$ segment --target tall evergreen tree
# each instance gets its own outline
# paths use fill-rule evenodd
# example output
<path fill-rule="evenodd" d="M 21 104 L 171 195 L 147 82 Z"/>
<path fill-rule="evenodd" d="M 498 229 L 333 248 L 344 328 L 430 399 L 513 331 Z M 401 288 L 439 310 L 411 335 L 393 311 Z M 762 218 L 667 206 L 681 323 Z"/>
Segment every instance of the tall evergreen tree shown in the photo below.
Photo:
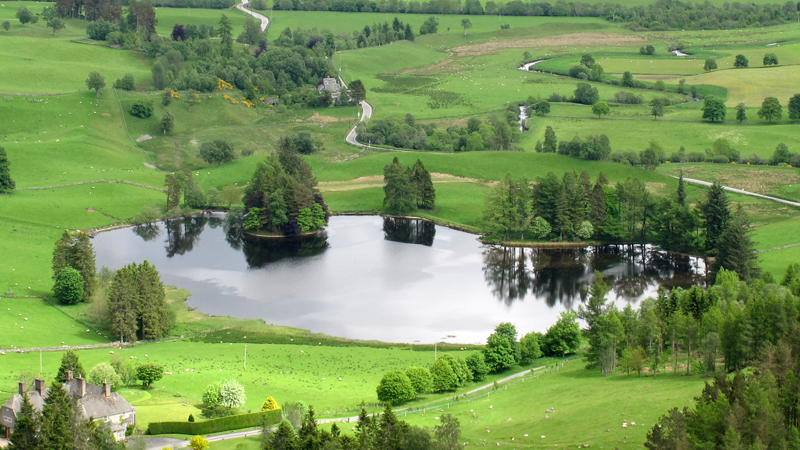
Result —
<path fill-rule="evenodd" d="M 16 419 L 14 430 L 10 437 L 10 450 L 36 450 L 41 448 L 41 442 L 38 431 L 41 418 L 39 413 L 35 411 L 32 404 L 29 399 L 27 394 L 23 395 L 21 407 Z"/>
<path fill-rule="evenodd" d="M 545 138 L 543 146 L 543 152 L 548 153 L 556 153 L 558 144 L 557 137 L 552 127 L 548 125 L 545 131 Z"/>
<path fill-rule="evenodd" d="M 61 364 L 54 380 L 64 384 L 67 380 L 67 371 L 73 371 L 73 378 L 82 377 L 86 378 L 87 374 L 82 365 L 77 354 L 72 350 L 67 350 L 65 354 L 62 357 Z"/>
<path fill-rule="evenodd" d="M 43 407 L 41 423 L 41 437 L 43 450 L 74 450 L 74 435 L 72 431 L 73 423 L 75 419 L 70 398 L 60 382 L 53 382 L 50 387 L 47 397 L 47 401 Z"/>
<path fill-rule="evenodd" d="M 168 213 L 180 205 L 180 191 L 181 193 L 180 185 L 174 176 L 168 173 L 165 177 L 165 185 L 167 188 L 167 200 L 166 209 Z"/>
<path fill-rule="evenodd" d="M 729 200 L 722 186 L 718 183 L 714 183 L 706 193 L 706 197 L 700 206 L 701 217 L 704 223 L 705 231 L 705 248 L 707 253 L 712 254 L 716 254 L 717 245 L 720 237 L 727 227 L 730 217 L 729 204 Z"/>
<path fill-rule="evenodd" d="M 383 204 L 386 211 L 391 214 L 404 214 L 412 210 L 415 205 L 415 192 L 409 177 L 408 168 L 400 163 L 396 156 L 392 162 L 384 167 L 384 199 Z"/>
<path fill-rule="evenodd" d="M 734 271 L 745 281 L 751 281 L 759 277 L 761 271 L 759 267 L 756 253 L 751 237 L 752 233 L 751 224 L 740 204 L 717 241 L 717 255 L 712 267 L 712 273 L 716 274 L 721 268 Z"/>
<path fill-rule="evenodd" d="M 422 162 L 418 159 L 412 167 L 410 173 L 410 180 L 415 189 L 416 204 L 418 208 L 433 209 L 435 205 L 435 191 L 430 174 L 425 168 Z"/>
<path fill-rule="evenodd" d="M 584 334 L 589 342 L 589 348 L 586 355 L 589 367 L 600 367 L 602 373 L 606 375 L 614 371 L 616 364 L 616 357 L 617 347 L 624 340 L 624 333 L 618 312 L 615 307 L 606 305 L 606 296 L 610 288 L 603 279 L 602 275 L 599 271 L 595 271 L 590 292 L 590 297 L 585 305 L 580 305 L 578 311 L 578 317 L 586 321 L 588 329 L 584 330 Z"/>
<path fill-rule="evenodd" d="M 10 174 L 10 164 L 8 160 L 6 152 L 4 147 L 0 146 L 0 192 L 11 191 L 15 190 L 15 183 Z"/>
<path fill-rule="evenodd" d="M 139 333 L 142 338 L 148 340 L 156 340 L 164 337 L 170 328 L 169 313 L 166 306 L 164 287 L 156 268 L 147 261 L 145 261 L 137 267 L 137 275 L 139 298 Z"/>
<path fill-rule="evenodd" d="M 685 207 L 686 205 L 686 198 L 687 196 L 685 188 L 685 183 L 683 175 L 683 171 L 681 170 L 680 174 L 678 187 L 676 195 L 677 197 L 677 201 L 680 206 Z"/>
<path fill-rule="evenodd" d="M 108 313 L 110 328 L 123 342 L 136 342 L 138 306 L 139 302 L 139 293 L 137 288 L 136 275 L 135 269 L 132 264 L 118 270 L 115 274 L 113 282 L 108 292 Z"/>

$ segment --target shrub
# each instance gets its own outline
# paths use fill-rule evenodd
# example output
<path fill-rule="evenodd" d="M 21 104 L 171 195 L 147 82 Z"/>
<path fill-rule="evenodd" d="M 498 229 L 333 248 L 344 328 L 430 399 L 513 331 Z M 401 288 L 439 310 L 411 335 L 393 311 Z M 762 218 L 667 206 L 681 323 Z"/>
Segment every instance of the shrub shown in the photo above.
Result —
<path fill-rule="evenodd" d="M 114 84 L 113 88 L 129 91 L 135 91 L 135 81 L 133 75 L 129 74 L 125 74 L 122 79 L 117 79 Z"/>
<path fill-rule="evenodd" d="M 110 22 L 106 22 L 102 18 L 95 21 L 91 22 L 87 25 L 86 32 L 90 39 L 95 40 L 106 40 L 109 34 L 114 32 L 118 32 L 118 28 L 116 24 Z"/>
<path fill-rule="evenodd" d="M 715 163 L 722 164 L 726 164 L 730 162 L 730 160 L 727 156 L 721 155 L 717 155 L 713 157 L 712 162 Z"/>
<path fill-rule="evenodd" d="M 280 407 L 272 396 L 270 396 L 262 405 L 261 411 L 269 411 L 276 410 L 280 409 Z"/>
<path fill-rule="evenodd" d="M 131 107 L 129 111 L 131 115 L 141 118 L 148 118 L 152 116 L 154 108 L 153 101 L 146 99 L 137 99 Z"/>
<path fill-rule="evenodd" d="M 71 305 L 76 304 L 82 300 L 84 294 L 83 283 L 83 279 L 80 272 L 71 267 L 67 266 L 58 273 L 55 279 L 54 292 L 56 300 L 63 305 Z"/>

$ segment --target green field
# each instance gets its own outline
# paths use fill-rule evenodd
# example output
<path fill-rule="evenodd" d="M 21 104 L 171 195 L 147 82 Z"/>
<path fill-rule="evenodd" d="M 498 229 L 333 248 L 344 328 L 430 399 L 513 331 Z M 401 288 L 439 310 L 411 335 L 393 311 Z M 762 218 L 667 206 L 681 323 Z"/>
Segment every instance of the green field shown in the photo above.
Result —
<path fill-rule="evenodd" d="M 62 345 L 72 346 L 105 343 L 110 341 L 98 334 L 97 330 L 89 329 L 72 319 L 49 303 L 37 298 L 6 298 L 0 299 L 0 326 L 4 330 L 0 339 L 0 348 L 58 347 Z M 17 295 L 26 295 L 28 291 L 26 286 L 11 286 Z"/>

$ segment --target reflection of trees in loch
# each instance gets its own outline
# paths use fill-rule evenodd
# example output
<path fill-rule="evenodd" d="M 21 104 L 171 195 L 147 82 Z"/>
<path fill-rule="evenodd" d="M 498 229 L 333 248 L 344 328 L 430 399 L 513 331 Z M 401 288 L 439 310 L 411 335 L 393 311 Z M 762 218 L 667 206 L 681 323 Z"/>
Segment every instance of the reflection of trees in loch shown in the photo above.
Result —
<path fill-rule="evenodd" d="M 385 216 L 383 222 L 384 239 L 391 241 L 405 243 L 421 244 L 427 246 L 432 246 L 435 234 L 435 227 L 434 223 L 424 220 L 393 217 L 389 216 Z"/>
<path fill-rule="evenodd" d="M 321 232 L 311 236 L 302 236 L 270 239 L 258 238 L 245 238 L 241 240 L 246 260 L 250 268 L 258 268 L 263 267 L 268 264 L 289 257 L 302 257 L 318 255 L 324 252 L 328 248 L 327 233 Z"/>
<path fill-rule="evenodd" d="M 158 224 L 145 224 L 143 225 L 138 225 L 134 226 L 132 230 L 136 235 L 140 237 L 145 241 L 150 241 L 160 235 L 160 228 Z"/>
<path fill-rule="evenodd" d="M 483 270 L 485 278 L 495 297 L 509 305 L 516 300 L 525 298 L 533 283 L 531 271 L 527 268 L 525 249 L 516 247 L 499 247 L 490 247 L 484 251 L 484 263 Z"/>
<path fill-rule="evenodd" d="M 571 309 L 576 300 L 585 301 L 594 270 L 601 271 L 612 288 L 612 292 L 617 298 L 635 300 L 646 292 L 649 287 L 657 285 L 668 288 L 689 286 L 703 282 L 705 278 L 705 266 L 702 259 L 686 255 L 660 251 L 649 245 L 607 245 L 580 249 L 572 249 L 489 247 L 484 252 L 484 273 L 486 281 L 492 288 L 495 297 L 507 304 L 523 299 L 529 294 L 544 299 L 549 307 L 560 303 Z M 527 261 L 530 257 L 530 269 Z"/>
<path fill-rule="evenodd" d="M 199 237 L 207 224 L 212 228 L 215 228 L 221 224 L 222 219 L 215 217 L 209 217 L 202 215 L 180 219 L 168 220 L 164 222 L 167 234 L 166 244 L 167 256 L 171 257 L 177 254 L 182 255 L 192 250 L 199 239 Z"/>

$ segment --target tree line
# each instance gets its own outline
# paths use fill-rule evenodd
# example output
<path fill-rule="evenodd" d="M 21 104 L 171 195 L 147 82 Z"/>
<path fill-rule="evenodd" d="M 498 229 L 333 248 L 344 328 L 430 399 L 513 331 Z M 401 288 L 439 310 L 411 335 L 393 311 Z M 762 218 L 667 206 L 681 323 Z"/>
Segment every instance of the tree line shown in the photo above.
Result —
<path fill-rule="evenodd" d="M 607 242 L 622 241 L 654 242 L 666 250 L 695 253 L 716 256 L 710 270 L 712 275 L 721 268 L 735 271 L 746 280 L 756 279 L 759 274 L 751 236 L 751 224 L 745 212 L 739 207 L 732 209 L 725 190 L 718 183 L 711 186 L 693 209 L 687 202 L 686 187 L 681 174 L 677 190 L 673 195 L 663 197 L 653 196 L 639 179 L 630 179 L 611 185 L 601 172 L 593 184 L 586 170 L 578 176 L 574 171 L 565 173 L 561 179 L 551 172 L 531 183 L 525 178 L 517 180 L 509 173 L 493 187 L 487 197 L 482 221 L 496 239 L 507 240 L 513 236 L 525 240 L 525 235 L 540 240 L 600 239 Z"/>
<path fill-rule="evenodd" d="M 546 334 L 531 332 L 518 339 L 518 334 L 515 326 L 508 322 L 499 324 L 488 338 L 485 347 L 480 351 L 472 352 L 465 358 L 444 354 L 438 357 L 430 367 L 410 367 L 405 370 L 395 370 L 385 373 L 376 389 L 379 401 L 394 405 L 401 404 L 429 393 L 452 392 L 472 381 L 481 381 L 490 373 L 501 373 L 516 365 L 527 365 L 544 356 L 563 356 L 577 351 L 581 341 L 581 333 L 574 313 L 563 313 L 557 322 L 547 330 Z"/>
<path fill-rule="evenodd" d="M 391 118 L 370 120 L 367 125 L 359 125 L 359 141 L 372 145 L 387 145 L 392 147 L 445 152 L 475 151 L 492 150 L 496 151 L 507 150 L 516 150 L 515 144 L 520 138 L 518 115 L 519 111 L 508 110 L 499 115 L 494 115 L 487 122 L 474 117 L 467 120 L 466 126 L 453 125 L 445 129 L 439 128 L 436 123 L 418 123 L 412 114 L 407 114 L 403 120 Z"/>
<path fill-rule="evenodd" d="M 343 433 L 337 424 L 332 424 L 329 431 L 318 426 L 313 406 L 309 406 L 305 414 L 300 417 L 298 429 L 286 418 L 273 430 L 270 425 L 264 425 L 261 444 L 261 450 L 305 450 L 328 449 L 359 450 L 454 450 L 462 445 L 460 441 L 461 432 L 459 420 L 449 414 L 444 414 L 439 423 L 431 429 L 412 425 L 398 418 L 389 405 L 381 413 L 370 415 L 362 408 L 352 434 Z M 288 411 L 284 408 L 284 415 Z"/>
<path fill-rule="evenodd" d="M 344 50 L 384 45 L 400 40 L 414 41 L 415 35 L 410 24 L 404 23 L 395 17 L 392 22 L 376 23 L 365 25 L 363 29 L 349 33 L 340 32 L 336 34 L 326 30 L 319 31 L 315 28 L 307 30 L 299 26 L 293 30 L 287 26 L 273 43 L 273 45 L 284 47 L 292 47 L 298 45 L 303 45 L 312 49 L 318 46 L 328 54 L 332 55 L 334 50 Z"/>
<path fill-rule="evenodd" d="M 796 21 L 798 16 L 797 2 L 789 1 L 784 4 L 736 4 L 715 6 L 711 3 L 697 3 L 668 0 L 661 0 L 645 5 L 627 6 L 612 4 L 555 1 L 555 3 L 543 2 L 524 2 L 520 0 L 505 2 L 470 0 L 461 1 L 447 0 L 420 1 L 416 0 L 381 0 L 377 1 L 357 0 L 336 0 L 328 2 L 320 0 L 281 0 L 274 5 L 276 9 L 287 10 L 435 14 L 454 14 L 520 16 L 573 17 L 599 17 L 615 23 L 621 23 L 634 30 L 701 29 L 731 29 L 752 26 L 764 26 Z"/>

